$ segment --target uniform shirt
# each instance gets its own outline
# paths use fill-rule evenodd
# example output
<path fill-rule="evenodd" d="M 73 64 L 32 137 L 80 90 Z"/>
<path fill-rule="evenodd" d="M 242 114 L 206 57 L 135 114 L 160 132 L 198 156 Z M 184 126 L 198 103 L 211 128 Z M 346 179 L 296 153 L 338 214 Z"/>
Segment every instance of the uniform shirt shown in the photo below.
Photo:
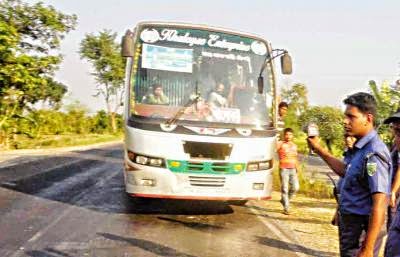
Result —
<path fill-rule="evenodd" d="M 350 162 L 352 158 L 353 150 L 354 149 L 349 149 L 345 150 L 345 151 L 343 155 L 344 156 L 343 161 L 345 165 L 348 165 Z"/>
<path fill-rule="evenodd" d="M 350 163 L 353 151 L 352 149 L 348 149 L 344 152 L 343 157 L 344 155 L 343 161 L 345 165 L 349 165 L 347 164 Z M 340 196 L 340 191 L 343 181 L 343 177 L 339 177 L 337 184 L 337 191 Z"/>
<path fill-rule="evenodd" d="M 394 148 L 391 153 L 391 157 L 392 161 L 393 169 L 391 180 L 391 182 L 392 184 L 397 173 L 398 168 L 400 163 L 400 152 L 395 148 Z"/>
<path fill-rule="evenodd" d="M 388 232 L 387 243 L 386 241 L 385 252 L 385 256 L 389 257 L 393 257 L 400 256 L 400 208 L 398 208 L 396 214 Z"/>
<path fill-rule="evenodd" d="M 281 142 L 278 146 L 278 152 L 280 164 L 280 168 L 283 169 L 289 169 L 296 168 L 297 160 L 297 145 L 292 142 Z"/>
<path fill-rule="evenodd" d="M 339 201 L 340 205 L 340 210 L 342 213 L 349 214 L 368 215 L 371 213 L 372 201 L 372 194 L 379 192 L 389 194 L 391 186 L 390 182 L 391 174 L 391 165 L 384 161 L 379 157 L 374 155 L 369 158 L 367 166 L 365 164 L 366 156 L 371 153 L 378 153 L 386 158 L 386 160 L 390 161 L 390 153 L 386 146 L 380 139 L 375 130 L 373 130 L 355 143 L 351 158 L 347 164 L 340 191 L 341 192 Z"/>

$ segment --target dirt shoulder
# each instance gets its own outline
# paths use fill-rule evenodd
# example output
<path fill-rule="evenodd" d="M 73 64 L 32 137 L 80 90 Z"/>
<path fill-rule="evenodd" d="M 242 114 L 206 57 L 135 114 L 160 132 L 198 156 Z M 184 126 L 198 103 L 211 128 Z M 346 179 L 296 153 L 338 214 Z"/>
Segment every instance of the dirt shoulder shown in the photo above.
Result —
<path fill-rule="evenodd" d="M 258 201 L 257 205 L 262 207 L 262 213 L 268 218 L 272 219 L 288 232 L 300 245 L 301 252 L 307 256 L 323 257 L 324 256 L 339 256 L 338 227 L 331 225 L 331 220 L 336 208 L 336 203 L 334 199 L 320 199 L 298 195 L 291 200 L 290 215 L 284 215 L 282 212 L 282 206 L 280 202 L 280 192 L 273 191 L 272 195 L 272 199 L 267 201 Z M 383 253 L 385 241 L 384 239 L 379 256 L 384 257 Z"/>
<path fill-rule="evenodd" d="M 272 200 L 266 201 L 259 201 L 257 205 L 262 206 L 263 210 L 262 211 L 267 217 L 274 220 L 297 240 L 300 245 L 300 248 L 303 249 L 303 253 L 309 256 L 339 256 L 338 233 L 337 227 L 331 225 L 331 219 L 335 211 L 336 203 L 334 199 L 319 199 L 298 195 L 291 201 L 290 215 L 284 215 L 282 212 L 282 206 L 279 201 L 280 197 L 280 192 L 273 192 L 272 196 Z"/>

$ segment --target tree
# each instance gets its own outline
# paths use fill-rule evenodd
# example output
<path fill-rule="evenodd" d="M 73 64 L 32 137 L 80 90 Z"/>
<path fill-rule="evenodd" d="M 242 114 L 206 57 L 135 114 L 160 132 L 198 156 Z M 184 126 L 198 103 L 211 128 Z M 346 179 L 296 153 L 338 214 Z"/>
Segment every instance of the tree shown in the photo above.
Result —
<path fill-rule="evenodd" d="M 387 126 L 381 126 L 384 120 L 397 110 L 400 106 L 400 93 L 398 89 L 398 84 L 390 86 L 388 82 L 384 81 L 381 86 L 377 86 L 375 81 L 371 80 L 369 83 L 370 91 L 374 96 L 377 102 L 377 111 L 376 124 L 378 127 L 378 132 L 386 143 L 392 142 L 392 136 Z"/>
<path fill-rule="evenodd" d="M 308 124 L 312 122 L 317 124 L 319 129 L 320 137 L 326 144 L 329 150 L 332 152 L 334 146 L 343 146 L 344 137 L 343 122 L 344 118 L 343 114 L 340 109 L 328 106 L 314 106 L 309 108 L 300 116 L 299 120 L 301 124 Z"/>
<path fill-rule="evenodd" d="M 289 127 L 293 129 L 297 135 L 301 131 L 302 125 L 299 121 L 299 116 L 306 110 L 308 106 L 307 89 L 305 85 L 300 83 L 292 84 L 292 87 L 282 90 L 281 96 L 282 100 L 287 102 L 289 106 L 288 111 L 284 119 L 285 123 L 285 127 Z"/>
<path fill-rule="evenodd" d="M 58 53 L 61 40 L 66 34 L 76 26 L 76 15 L 66 15 L 56 10 L 51 6 L 44 6 L 42 2 L 30 5 L 18 0 L 4 0 L 0 2 L 0 127 L 2 134 L 0 137 L 0 143 L 8 139 L 10 130 L 15 130 L 13 119 L 17 118 L 22 116 L 24 110 L 29 110 L 32 105 L 40 101 L 46 101 L 54 105 L 60 102 L 67 89 L 63 84 L 56 82 L 53 78 L 54 73 L 63 58 Z"/>
<path fill-rule="evenodd" d="M 297 116 L 301 114 L 307 109 L 308 105 L 308 100 L 307 95 L 308 91 L 306 85 L 299 83 L 295 83 L 291 88 L 287 89 L 283 89 L 281 94 L 282 100 L 286 101 L 289 103 L 289 107 L 296 112 Z"/>
<path fill-rule="evenodd" d="M 103 30 L 97 35 L 87 34 L 80 44 L 80 51 L 81 59 L 86 59 L 93 67 L 94 72 L 92 74 L 95 78 L 97 83 L 98 83 L 96 96 L 101 95 L 103 96 L 107 107 L 107 111 L 110 118 L 111 127 L 114 134 L 117 130 L 116 117 L 117 110 L 121 107 L 124 90 L 123 84 L 124 80 L 124 61 L 120 54 L 120 46 L 115 41 L 117 34 L 107 30 Z"/>

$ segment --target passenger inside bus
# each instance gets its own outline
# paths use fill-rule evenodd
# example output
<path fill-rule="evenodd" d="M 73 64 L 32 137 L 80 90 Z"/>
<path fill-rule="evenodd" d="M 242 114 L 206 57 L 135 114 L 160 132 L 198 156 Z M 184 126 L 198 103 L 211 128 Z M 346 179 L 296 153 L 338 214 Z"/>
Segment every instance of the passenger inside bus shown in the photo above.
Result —
<path fill-rule="evenodd" d="M 231 83 L 230 91 L 228 96 L 228 100 L 229 106 L 239 108 L 243 114 L 247 114 L 250 110 L 250 108 L 253 102 L 254 91 L 255 90 L 245 83 L 241 84 L 234 82 Z"/>
<path fill-rule="evenodd" d="M 169 103 L 169 98 L 164 94 L 163 90 L 163 86 L 160 84 L 153 84 L 152 86 L 153 92 L 148 94 L 143 97 L 142 102 L 148 104 L 164 105 L 168 105 Z"/>
<path fill-rule="evenodd" d="M 223 83 L 217 83 L 216 87 L 209 93 L 208 98 L 208 103 L 211 108 L 215 108 L 228 107 L 228 102 L 224 94 L 225 87 Z"/>

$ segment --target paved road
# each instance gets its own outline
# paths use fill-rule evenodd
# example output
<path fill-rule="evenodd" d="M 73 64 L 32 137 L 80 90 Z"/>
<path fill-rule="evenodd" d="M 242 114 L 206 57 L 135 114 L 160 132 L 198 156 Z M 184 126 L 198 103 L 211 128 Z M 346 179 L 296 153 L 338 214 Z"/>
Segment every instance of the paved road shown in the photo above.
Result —
<path fill-rule="evenodd" d="M 304 163 L 305 167 L 305 172 L 306 176 L 310 179 L 316 180 L 325 181 L 328 183 L 332 183 L 331 182 L 328 176 L 329 174 L 335 181 L 339 178 L 325 163 L 320 157 L 311 155 L 302 155 L 301 157 L 300 155 L 300 160 Z"/>
<path fill-rule="evenodd" d="M 122 166 L 122 146 L 118 144 L 84 151 L 71 151 L 49 156 L 30 156 L 26 153 L 15 159 L 0 163 L 0 256 L 68 257 L 75 256 L 98 256 L 102 257 L 125 256 L 283 256 L 331 256 L 323 251 L 313 251 L 300 245 L 292 235 L 291 231 L 287 231 L 279 222 L 268 217 L 265 206 L 269 203 L 264 201 L 251 201 L 245 206 L 230 205 L 224 202 L 153 200 L 144 201 L 130 198 L 124 192 Z"/>

